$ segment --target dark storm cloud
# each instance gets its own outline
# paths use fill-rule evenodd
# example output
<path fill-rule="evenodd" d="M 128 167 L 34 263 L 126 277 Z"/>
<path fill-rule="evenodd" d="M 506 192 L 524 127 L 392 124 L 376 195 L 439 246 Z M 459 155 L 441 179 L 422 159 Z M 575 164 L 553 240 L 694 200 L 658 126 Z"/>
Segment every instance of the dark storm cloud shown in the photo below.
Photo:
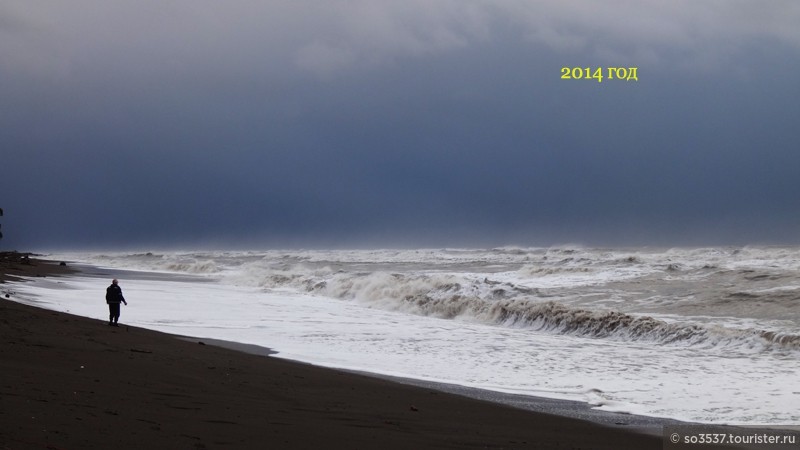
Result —
<path fill-rule="evenodd" d="M 796 242 L 799 182 L 793 171 L 800 162 L 798 63 L 800 9 L 791 2 L 523 2 L 434 1 L 310 2 L 108 2 L 12 2 L 0 8 L 0 114 L 3 151 L 2 206 L 5 210 L 3 246 L 234 245 L 449 245 L 548 244 L 554 242 L 639 243 Z M 639 66 L 638 82 L 559 80 L 561 66 L 610 66 Z"/>

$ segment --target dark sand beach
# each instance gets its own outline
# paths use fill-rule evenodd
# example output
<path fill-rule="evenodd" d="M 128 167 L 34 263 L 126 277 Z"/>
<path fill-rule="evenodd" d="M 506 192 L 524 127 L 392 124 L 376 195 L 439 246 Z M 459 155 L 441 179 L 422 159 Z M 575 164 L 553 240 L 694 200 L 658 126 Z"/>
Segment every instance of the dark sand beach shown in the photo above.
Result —
<path fill-rule="evenodd" d="M 77 272 L 73 268 L 59 262 L 37 259 L 34 254 L 9 251 L 2 251 L 0 254 L 0 283 L 11 281 L 19 280 L 23 277 L 39 277 L 63 275 L 71 274 Z"/>
<path fill-rule="evenodd" d="M 528 411 L 417 386 L 411 386 L 369 376 L 328 369 L 240 351 L 130 326 L 108 327 L 105 322 L 15 303 L 8 284 L 0 285 L 0 439 L 0 449 L 131 449 L 154 448 L 184 449 L 247 448 L 303 449 L 332 448 L 362 449 L 461 448 L 636 449 L 661 449 L 662 438 L 623 427 L 611 427 L 561 416 Z M 4 261 L 0 279 L 67 274 L 71 269 L 52 262 L 31 260 L 24 263 Z M 106 308 L 100 298 L 98 309 Z"/>

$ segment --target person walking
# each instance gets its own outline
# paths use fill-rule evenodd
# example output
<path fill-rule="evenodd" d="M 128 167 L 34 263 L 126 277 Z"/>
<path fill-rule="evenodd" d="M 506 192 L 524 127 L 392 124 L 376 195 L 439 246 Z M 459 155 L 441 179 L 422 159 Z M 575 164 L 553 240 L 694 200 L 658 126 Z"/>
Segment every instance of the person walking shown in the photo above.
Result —
<path fill-rule="evenodd" d="M 127 305 L 127 303 L 123 296 L 121 288 L 119 287 L 117 279 L 113 279 L 111 285 L 107 288 L 106 297 L 106 301 L 109 307 L 109 326 L 118 326 L 118 321 L 120 314 L 120 303 Z"/>

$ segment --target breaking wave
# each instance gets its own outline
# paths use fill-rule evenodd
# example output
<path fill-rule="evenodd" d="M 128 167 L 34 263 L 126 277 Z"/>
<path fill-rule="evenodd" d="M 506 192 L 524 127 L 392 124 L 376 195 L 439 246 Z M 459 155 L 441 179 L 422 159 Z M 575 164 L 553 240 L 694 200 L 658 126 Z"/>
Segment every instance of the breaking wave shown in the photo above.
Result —
<path fill-rule="evenodd" d="M 662 345 L 685 345 L 707 348 L 723 348 L 730 351 L 760 352 L 765 351 L 790 352 L 800 351 L 800 336 L 796 335 L 748 328 L 734 328 L 681 321 L 670 321 L 645 315 L 636 315 L 610 310 L 595 310 L 571 306 L 547 299 L 546 292 L 507 282 L 494 281 L 487 278 L 468 277 L 464 274 L 432 273 L 407 274 L 384 272 L 368 272 L 356 273 L 334 270 L 328 267 L 311 270 L 294 266 L 261 274 L 259 286 L 269 289 L 290 289 L 333 298 L 358 301 L 369 306 L 440 318 L 474 320 L 501 326 L 530 329 L 535 331 L 591 338 L 654 343 Z"/>
<path fill-rule="evenodd" d="M 521 301 L 495 303 L 488 309 L 494 322 L 512 326 L 525 326 L 536 330 L 596 338 L 611 338 L 629 341 L 647 341 L 662 344 L 685 344 L 696 346 L 757 351 L 800 351 L 800 336 L 753 329 L 740 329 L 679 322 L 669 322 L 648 316 L 636 316 L 614 311 L 594 311 L 577 308 L 571 308 L 554 302 L 534 303 Z"/>
<path fill-rule="evenodd" d="M 503 326 L 528 328 L 537 331 L 583 337 L 648 342 L 666 345 L 672 344 L 755 352 L 769 351 L 794 352 L 800 351 L 800 336 L 756 329 L 743 329 L 678 322 L 669 322 L 649 316 L 632 315 L 614 311 L 599 311 L 571 307 L 552 301 L 534 301 L 522 299 L 497 299 L 490 301 L 474 298 L 455 297 L 435 299 L 429 296 L 410 296 L 402 300 L 412 304 L 423 314 L 450 318 L 461 317 L 473 317 L 486 322 Z"/>

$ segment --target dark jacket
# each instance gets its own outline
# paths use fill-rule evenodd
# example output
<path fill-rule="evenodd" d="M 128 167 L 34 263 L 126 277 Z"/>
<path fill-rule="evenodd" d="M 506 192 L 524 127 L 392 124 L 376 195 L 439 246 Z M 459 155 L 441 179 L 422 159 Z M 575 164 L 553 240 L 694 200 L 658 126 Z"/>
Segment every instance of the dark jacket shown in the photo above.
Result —
<path fill-rule="evenodd" d="M 122 290 L 118 285 L 112 284 L 107 288 L 106 297 L 106 302 L 110 304 L 114 303 L 117 304 L 121 303 L 125 303 L 125 300 L 122 294 Z"/>

